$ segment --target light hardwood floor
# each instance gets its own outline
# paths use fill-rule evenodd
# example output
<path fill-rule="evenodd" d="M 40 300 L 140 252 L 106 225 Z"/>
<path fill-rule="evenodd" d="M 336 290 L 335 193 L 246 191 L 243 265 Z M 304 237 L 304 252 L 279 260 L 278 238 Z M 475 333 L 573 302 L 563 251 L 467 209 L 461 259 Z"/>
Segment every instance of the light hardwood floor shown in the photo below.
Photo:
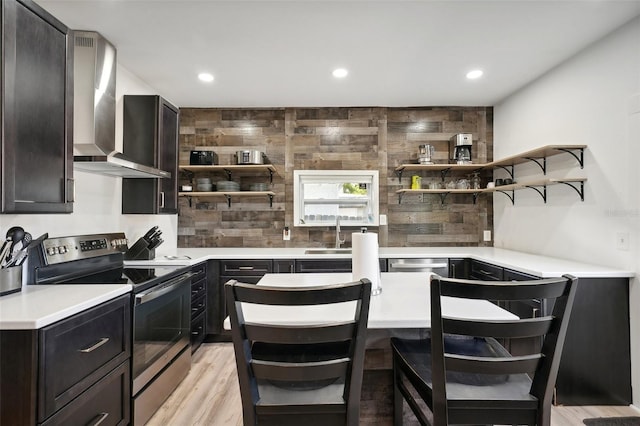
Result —
<path fill-rule="evenodd" d="M 153 426 L 242 426 L 241 402 L 236 374 L 234 351 L 231 343 L 205 343 L 195 352 L 190 373 L 146 425 Z M 616 416 L 640 416 L 640 412 L 632 407 L 608 406 L 588 406 L 586 407 L 553 407 L 552 416 L 552 426 L 576 426 L 583 425 L 582 420 L 586 418 Z M 390 424 L 390 422 L 366 421 L 362 425 L 376 424 L 377 425 Z"/>

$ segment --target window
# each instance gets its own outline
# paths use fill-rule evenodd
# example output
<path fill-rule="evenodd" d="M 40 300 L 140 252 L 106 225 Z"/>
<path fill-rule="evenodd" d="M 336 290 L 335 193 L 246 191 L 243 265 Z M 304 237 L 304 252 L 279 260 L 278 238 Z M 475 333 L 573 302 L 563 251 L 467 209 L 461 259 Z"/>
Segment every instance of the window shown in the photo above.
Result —
<path fill-rule="evenodd" d="M 362 170 L 326 170 L 312 171 L 294 170 L 294 226 L 333 226 L 339 218 L 341 225 L 348 226 L 378 226 L 379 220 L 379 194 L 378 171 Z"/>

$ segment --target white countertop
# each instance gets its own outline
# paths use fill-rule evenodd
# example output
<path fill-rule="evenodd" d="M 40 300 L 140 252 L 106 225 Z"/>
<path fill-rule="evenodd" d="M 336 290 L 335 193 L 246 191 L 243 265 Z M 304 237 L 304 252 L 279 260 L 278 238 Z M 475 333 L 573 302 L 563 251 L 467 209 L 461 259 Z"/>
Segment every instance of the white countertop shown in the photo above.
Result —
<path fill-rule="evenodd" d="M 368 325 L 368 329 L 430 328 L 430 312 L 429 273 L 411 272 L 381 273 L 382 293 L 371 297 Z M 274 324 L 297 324 L 302 325 L 321 321 L 353 318 L 353 302 L 338 306 L 329 306 L 295 307 L 242 305 L 246 321 L 268 322 Z M 481 300 L 467 300 L 443 297 L 442 302 L 443 314 L 450 317 L 481 319 L 513 319 L 518 317 L 490 302 Z M 266 274 L 257 285 L 286 286 L 309 286 L 348 282 L 352 281 L 352 275 L 348 273 L 307 273 L 303 274 Z M 224 329 L 230 329 L 229 318 L 225 318 Z"/>
<path fill-rule="evenodd" d="M 596 278 L 600 277 L 615 278 L 630 278 L 635 275 L 633 271 L 599 265 L 568 260 L 491 247 L 406 247 L 402 248 L 390 247 L 380 247 L 378 255 L 382 258 L 471 258 L 543 278 L 557 277 L 566 274 L 571 274 L 580 278 Z M 178 259 L 170 259 L 160 254 L 153 261 L 127 261 L 126 264 L 137 265 L 193 265 L 211 259 L 322 259 L 351 258 L 351 254 L 305 254 L 305 248 L 182 248 L 171 254 Z"/>
<path fill-rule="evenodd" d="M 87 285 L 76 284 L 72 285 L 32 285 L 23 287 L 22 291 L 0 297 L 0 330 L 20 330 L 39 329 L 76 314 L 126 293 L 131 292 L 132 288 L 130 284 L 93 284 Z"/>

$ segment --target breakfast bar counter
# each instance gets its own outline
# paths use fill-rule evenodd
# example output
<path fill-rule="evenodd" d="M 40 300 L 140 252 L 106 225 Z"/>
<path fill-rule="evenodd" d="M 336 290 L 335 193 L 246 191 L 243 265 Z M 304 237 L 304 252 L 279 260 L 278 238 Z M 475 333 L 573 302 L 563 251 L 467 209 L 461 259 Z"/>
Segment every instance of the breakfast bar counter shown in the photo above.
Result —
<path fill-rule="evenodd" d="M 382 293 L 371 297 L 368 325 L 368 329 L 430 329 L 430 310 L 429 273 L 421 272 L 389 272 L 381 274 Z M 348 313 L 354 309 L 346 306 L 344 315 L 334 306 L 292 307 L 247 305 L 243 308 L 246 321 L 268 322 L 274 324 L 295 324 L 302 325 L 329 319 L 333 321 L 348 318 Z M 450 317 L 477 319 L 492 319 L 496 320 L 517 318 L 513 314 L 488 301 L 480 300 L 474 301 L 443 297 L 443 312 Z M 350 282 L 352 278 L 351 273 L 307 273 L 305 274 L 267 274 L 259 281 L 258 285 L 293 287 L 315 286 Z M 225 329 L 230 329 L 228 317 L 224 323 Z"/>

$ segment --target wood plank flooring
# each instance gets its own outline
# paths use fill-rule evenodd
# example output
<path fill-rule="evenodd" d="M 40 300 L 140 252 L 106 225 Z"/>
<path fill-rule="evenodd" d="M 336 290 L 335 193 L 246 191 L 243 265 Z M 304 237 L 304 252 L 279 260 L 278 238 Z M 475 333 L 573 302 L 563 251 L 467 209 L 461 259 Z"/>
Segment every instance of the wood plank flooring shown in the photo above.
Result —
<path fill-rule="evenodd" d="M 232 343 L 205 343 L 195 353 L 189 374 L 146 425 L 153 426 L 242 426 L 242 411 Z M 640 411 L 632 407 L 622 406 L 584 406 L 580 407 L 552 407 L 552 426 L 581 426 L 584 418 L 618 416 L 640 416 Z M 390 419 L 375 418 L 361 414 L 361 425 L 391 425 Z"/>

